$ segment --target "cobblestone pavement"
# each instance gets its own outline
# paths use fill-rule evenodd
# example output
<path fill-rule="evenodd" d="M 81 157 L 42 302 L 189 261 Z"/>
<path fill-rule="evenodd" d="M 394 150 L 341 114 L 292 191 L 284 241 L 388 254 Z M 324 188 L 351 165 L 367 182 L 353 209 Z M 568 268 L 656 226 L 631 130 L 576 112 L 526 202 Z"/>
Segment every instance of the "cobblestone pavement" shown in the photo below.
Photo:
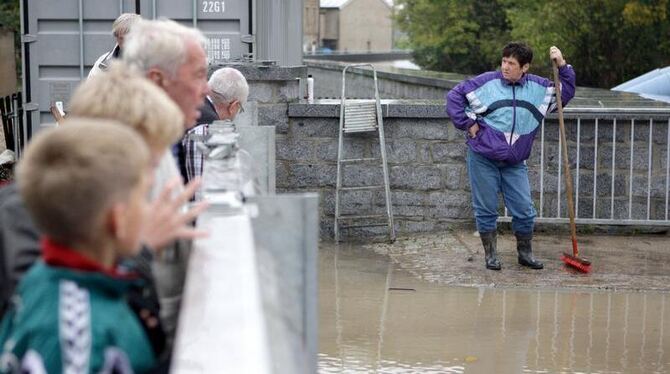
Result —
<path fill-rule="evenodd" d="M 588 274 L 578 273 L 566 267 L 560 259 L 561 251 L 571 251 L 570 235 L 560 234 L 536 234 L 533 241 L 535 257 L 544 262 L 545 268 L 541 270 L 531 270 L 517 264 L 514 235 L 507 233 L 498 235 L 498 248 L 503 266 L 502 271 L 493 271 L 485 269 L 480 239 L 471 232 L 461 230 L 437 234 L 416 235 L 397 239 L 395 243 L 355 244 L 345 244 L 344 246 L 369 251 L 388 256 L 398 268 L 403 269 L 421 279 L 446 285 L 533 288 L 569 288 L 646 291 L 670 291 L 670 236 L 664 235 L 619 236 L 603 235 L 582 235 L 578 240 L 581 254 L 592 261 L 592 272 Z M 331 243 L 321 243 L 327 246 L 335 246 Z"/>

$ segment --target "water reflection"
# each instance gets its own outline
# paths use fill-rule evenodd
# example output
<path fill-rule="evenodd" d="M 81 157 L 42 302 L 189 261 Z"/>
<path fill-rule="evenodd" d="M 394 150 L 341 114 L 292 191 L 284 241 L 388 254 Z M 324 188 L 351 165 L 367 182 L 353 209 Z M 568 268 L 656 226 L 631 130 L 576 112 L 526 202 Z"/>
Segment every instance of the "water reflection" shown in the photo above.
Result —
<path fill-rule="evenodd" d="M 666 313 L 666 293 L 641 293 L 447 287 L 421 281 L 395 268 L 385 257 L 350 249 L 325 248 L 320 251 L 320 345 L 319 368 L 321 373 L 558 373 L 662 373 L 670 368 L 670 358 L 664 353 L 668 339 L 665 335 Z"/>

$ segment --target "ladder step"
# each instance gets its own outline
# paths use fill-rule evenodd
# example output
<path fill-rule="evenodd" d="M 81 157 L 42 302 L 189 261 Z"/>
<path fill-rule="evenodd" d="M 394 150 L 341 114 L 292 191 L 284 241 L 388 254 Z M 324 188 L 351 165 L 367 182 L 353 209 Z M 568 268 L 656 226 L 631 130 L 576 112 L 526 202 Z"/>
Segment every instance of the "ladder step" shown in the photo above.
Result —
<path fill-rule="evenodd" d="M 384 214 L 375 214 L 373 215 L 342 215 L 338 218 L 336 219 L 340 220 L 359 219 L 385 218 L 387 220 L 388 216 Z"/>
<path fill-rule="evenodd" d="M 350 133 L 365 132 L 376 131 L 377 129 L 377 127 L 358 127 L 354 128 L 344 128 L 344 133 Z"/>
<path fill-rule="evenodd" d="M 345 119 L 346 121 L 357 120 L 364 120 L 369 119 L 376 120 L 376 113 L 374 112 L 367 113 L 365 112 L 345 112 Z"/>
<path fill-rule="evenodd" d="M 374 186 L 368 186 L 348 187 L 340 187 L 339 191 L 348 191 L 363 190 L 367 190 L 382 189 L 386 187 L 383 185 L 376 185 Z"/>
<path fill-rule="evenodd" d="M 339 161 L 342 163 L 346 163 L 361 162 L 380 161 L 382 160 L 379 158 L 360 158 L 358 159 L 343 159 Z"/>
<path fill-rule="evenodd" d="M 344 127 L 345 129 L 366 128 L 376 128 L 377 126 L 377 122 L 375 121 L 363 121 L 359 122 L 353 122 L 355 123 L 349 122 L 345 122 Z"/>
<path fill-rule="evenodd" d="M 357 117 L 344 117 L 344 126 L 358 125 L 363 124 L 373 123 L 377 123 L 377 117 L 373 116 L 359 116 Z"/>
<path fill-rule="evenodd" d="M 343 225 L 338 228 L 342 229 L 356 228 L 365 227 L 377 227 L 388 226 L 388 223 L 376 223 L 374 224 L 361 224 L 347 225 Z"/>

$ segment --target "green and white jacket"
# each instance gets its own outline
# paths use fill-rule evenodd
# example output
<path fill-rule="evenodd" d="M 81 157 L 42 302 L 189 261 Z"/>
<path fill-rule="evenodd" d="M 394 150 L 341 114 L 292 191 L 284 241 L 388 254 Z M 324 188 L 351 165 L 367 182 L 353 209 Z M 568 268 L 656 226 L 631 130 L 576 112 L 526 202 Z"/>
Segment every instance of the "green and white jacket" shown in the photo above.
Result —
<path fill-rule="evenodd" d="M 20 282 L 9 309 L 0 324 L 0 373 L 141 373 L 150 370 L 155 364 L 155 357 L 148 339 L 135 315 L 127 305 L 125 297 L 130 286 L 137 280 L 102 268 L 94 262 L 72 250 L 44 240 L 42 246 L 44 259 L 36 263 Z"/>

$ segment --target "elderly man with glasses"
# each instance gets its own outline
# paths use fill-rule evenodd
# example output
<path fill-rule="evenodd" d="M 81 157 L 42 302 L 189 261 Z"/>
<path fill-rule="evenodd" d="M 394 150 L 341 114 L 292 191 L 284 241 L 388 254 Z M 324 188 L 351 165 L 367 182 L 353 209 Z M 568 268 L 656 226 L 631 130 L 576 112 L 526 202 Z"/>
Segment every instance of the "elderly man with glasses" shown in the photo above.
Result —
<path fill-rule="evenodd" d="M 209 94 L 200 110 L 201 114 L 197 122 L 198 125 L 188 131 L 187 135 L 183 138 L 182 142 L 185 150 L 186 172 L 186 176 L 188 181 L 202 174 L 204 156 L 197 148 L 190 135 L 207 135 L 208 125 L 217 120 L 234 120 L 237 114 L 244 111 L 244 106 L 248 98 L 249 88 L 246 79 L 238 70 L 228 67 L 224 67 L 214 72 L 210 78 L 208 83 L 210 90 Z"/>

